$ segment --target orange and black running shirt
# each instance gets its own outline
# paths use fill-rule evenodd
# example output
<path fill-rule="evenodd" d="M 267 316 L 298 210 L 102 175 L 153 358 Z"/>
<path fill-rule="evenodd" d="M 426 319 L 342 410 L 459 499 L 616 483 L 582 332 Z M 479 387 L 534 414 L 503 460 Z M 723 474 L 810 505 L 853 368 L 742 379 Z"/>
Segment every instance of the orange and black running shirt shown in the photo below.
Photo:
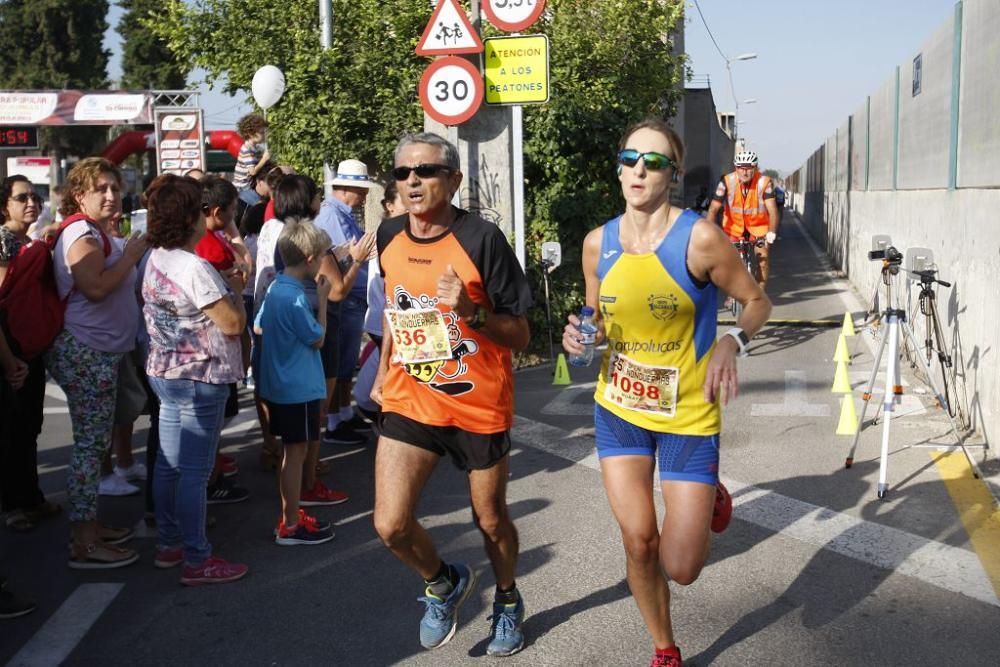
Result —
<path fill-rule="evenodd" d="M 511 351 L 469 327 L 448 307 L 438 303 L 437 283 L 450 264 L 461 279 L 471 300 L 491 313 L 524 316 L 531 304 L 531 292 L 525 275 L 502 231 L 494 224 L 464 210 L 454 208 L 455 222 L 445 233 L 431 239 L 418 239 L 411 235 L 407 215 L 386 220 L 379 227 L 377 237 L 380 265 L 385 284 L 386 307 L 402 310 L 436 308 L 441 311 L 448 331 L 452 352 L 452 359 L 416 364 L 391 363 L 383 387 L 383 411 L 394 412 L 428 425 L 457 427 L 470 432 L 484 434 L 498 433 L 510 429 L 513 417 L 513 384 Z"/>

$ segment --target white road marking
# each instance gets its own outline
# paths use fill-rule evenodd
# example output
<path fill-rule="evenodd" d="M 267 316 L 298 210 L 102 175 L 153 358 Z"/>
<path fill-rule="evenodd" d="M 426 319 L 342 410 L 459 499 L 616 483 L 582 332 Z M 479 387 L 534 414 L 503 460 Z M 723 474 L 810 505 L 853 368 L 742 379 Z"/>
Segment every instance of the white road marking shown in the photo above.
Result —
<path fill-rule="evenodd" d="M 910 576 L 937 587 L 997 606 L 999 601 L 976 553 L 834 511 L 728 478 L 722 478 L 733 497 L 735 517 L 811 545 L 849 557 L 858 561 Z M 592 436 L 573 437 L 566 430 L 515 415 L 512 437 L 515 443 L 529 446 L 595 470 L 600 470 Z"/>
<path fill-rule="evenodd" d="M 592 394 L 597 383 L 595 381 L 571 385 L 566 387 L 556 395 L 557 396 L 541 409 L 542 414 L 570 416 L 591 416 L 593 412 L 593 402 L 576 403 L 577 399 L 582 395 Z"/>
<path fill-rule="evenodd" d="M 45 394 L 50 397 L 61 401 L 66 402 L 67 400 L 66 396 L 59 386 L 54 383 L 50 382 L 45 385 Z"/>
<path fill-rule="evenodd" d="M 81 584 L 48 620 L 8 663 L 8 667 L 45 667 L 62 664 L 69 656 L 77 645 L 124 587 L 122 583 Z"/>
<path fill-rule="evenodd" d="M 785 391 L 782 403 L 760 404 L 751 404 L 751 416 L 772 417 L 786 416 L 805 417 L 828 417 L 831 413 L 830 406 L 826 404 L 810 403 L 806 400 L 807 394 L 806 372 L 798 370 L 785 370 Z"/>

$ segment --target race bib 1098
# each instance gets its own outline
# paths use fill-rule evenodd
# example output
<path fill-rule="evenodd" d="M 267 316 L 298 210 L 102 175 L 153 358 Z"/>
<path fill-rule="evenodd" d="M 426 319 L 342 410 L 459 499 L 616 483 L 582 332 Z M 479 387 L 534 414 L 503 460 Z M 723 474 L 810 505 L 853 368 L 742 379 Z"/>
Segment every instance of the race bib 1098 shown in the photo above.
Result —
<path fill-rule="evenodd" d="M 675 415 L 679 372 L 677 368 L 645 365 L 634 361 L 619 353 L 614 353 L 609 362 L 604 397 L 608 401 L 626 409 L 653 413 L 670 417 Z"/>

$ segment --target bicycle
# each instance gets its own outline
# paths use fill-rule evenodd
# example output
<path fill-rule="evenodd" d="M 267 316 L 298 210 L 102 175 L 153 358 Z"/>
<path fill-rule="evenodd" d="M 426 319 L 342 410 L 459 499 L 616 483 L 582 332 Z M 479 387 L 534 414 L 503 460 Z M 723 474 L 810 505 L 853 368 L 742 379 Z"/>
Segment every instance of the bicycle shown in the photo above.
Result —
<path fill-rule="evenodd" d="M 766 241 L 764 237 L 753 238 L 748 231 L 744 230 L 742 239 L 732 242 L 740 256 L 741 262 L 756 282 L 757 281 L 758 269 L 758 263 L 755 248 L 762 248 L 766 245 Z M 734 317 L 738 319 L 742 312 L 743 306 L 737 299 L 730 297 L 731 301 L 730 309 Z"/>

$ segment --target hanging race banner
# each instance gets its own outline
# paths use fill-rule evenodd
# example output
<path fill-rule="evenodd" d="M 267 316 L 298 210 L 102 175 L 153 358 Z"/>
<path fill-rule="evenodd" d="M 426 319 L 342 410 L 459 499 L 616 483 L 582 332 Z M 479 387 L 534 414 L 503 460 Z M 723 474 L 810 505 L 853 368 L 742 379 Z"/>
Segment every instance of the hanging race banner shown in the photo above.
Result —
<path fill-rule="evenodd" d="M 145 91 L 101 91 L 87 92 L 76 90 L 46 91 L 8 91 L 0 91 L 0 125 L 62 126 L 82 125 L 147 124 L 153 123 L 152 106 L 152 95 Z"/>
<path fill-rule="evenodd" d="M 205 143 L 204 132 L 203 113 L 201 109 L 156 109 L 155 133 L 157 156 L 157 173 L 169 173 L 181 175 L 192 169 L 206 170 L 204 150 Z"/>

